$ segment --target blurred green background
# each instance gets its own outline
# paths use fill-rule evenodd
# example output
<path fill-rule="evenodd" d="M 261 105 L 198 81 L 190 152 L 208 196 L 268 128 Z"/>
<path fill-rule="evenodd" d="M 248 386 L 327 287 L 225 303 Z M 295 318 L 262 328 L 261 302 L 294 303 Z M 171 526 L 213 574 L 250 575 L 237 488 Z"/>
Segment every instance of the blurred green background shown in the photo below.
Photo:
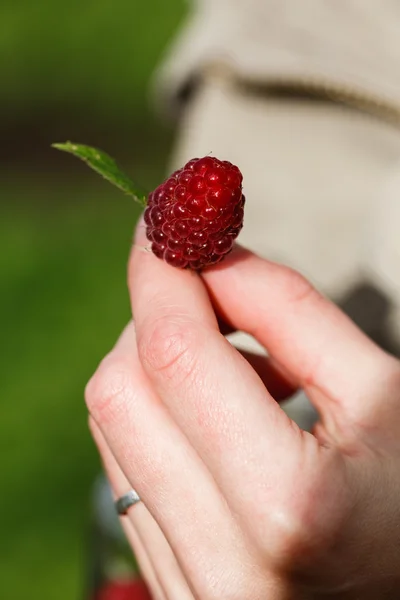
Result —
<path fill-rule="evenodd" d="M 147 187 L 155 186 L 164 173 L 173 134 L 151 111 L 148 95 L 149 80 L 168 42 L 184 15 L 186 0 L 73 0 L 63 3 L 52 0 L 20 1 L 3 0 L 0 5 L 0 211 L 1 405 L 0 433 L 1 479 L 0 510 L 0 597 L 6 599 L 68 600 L 81 598 L 85 576 L 85 543 L 91 486 L 100 466 L 88 432 L 83 387 L 104 354 L 109 350 L 130 315 L 124 272 L 137 210 L 133 203 L 74 158 L 50 149 L 50 143 L 69 139 L 99 146 L 113 155 L 138 182 Z"/>

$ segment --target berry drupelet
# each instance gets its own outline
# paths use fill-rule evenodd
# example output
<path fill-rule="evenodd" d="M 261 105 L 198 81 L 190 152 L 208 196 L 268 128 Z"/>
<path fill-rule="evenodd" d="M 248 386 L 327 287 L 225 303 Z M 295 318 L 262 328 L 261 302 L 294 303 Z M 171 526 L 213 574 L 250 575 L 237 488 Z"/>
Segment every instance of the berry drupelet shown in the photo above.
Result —
<path fill-rule="evenodd" d="M 172 266 L 199 270 L 219 262 L 231 251 L 233 244 L 243 225 L 245 197 L 242 193 L 242 175 L 239 169 L 229 162 L 210 157 L 190 160 L 182 169 L 175 172 L 149 196 L 144 216 L 147 237 L 152 243 L 152 252 Z"/>

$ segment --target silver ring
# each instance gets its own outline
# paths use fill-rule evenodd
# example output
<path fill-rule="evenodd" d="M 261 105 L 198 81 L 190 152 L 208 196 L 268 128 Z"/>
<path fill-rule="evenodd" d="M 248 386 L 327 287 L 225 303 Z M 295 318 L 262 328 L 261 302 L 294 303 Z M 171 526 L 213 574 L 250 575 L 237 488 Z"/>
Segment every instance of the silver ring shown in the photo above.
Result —
<path fill-rule="evenodd" d="M 115 506 L 118 514 L 122 516 L 127 514 L 128 509 L 134 505 L 141 501 L 139 496 L 135 490 L 131 489 L 131 490 L 119 498 L 115 502 Z"/>

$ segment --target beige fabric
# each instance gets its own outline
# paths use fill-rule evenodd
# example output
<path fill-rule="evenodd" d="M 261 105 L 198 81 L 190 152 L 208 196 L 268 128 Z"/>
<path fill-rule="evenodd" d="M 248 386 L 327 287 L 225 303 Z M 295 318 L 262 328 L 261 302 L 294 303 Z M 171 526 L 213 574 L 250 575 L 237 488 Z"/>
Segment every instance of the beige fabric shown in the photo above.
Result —
<path fill-rule="evenodd" d="M 157 77 L 157 84 L 163 98 L 171 101 L 188 80 L 210 63 L 221 62 L 230 66 L 238 77 L 265 82 L 284 81 L 297 81 L 351 91 L 353 94 L 370 97 L 398 112 L 400 104 L 400 2 L 394 0 L 196 0 L 190 17 L 169 52 Z"/>

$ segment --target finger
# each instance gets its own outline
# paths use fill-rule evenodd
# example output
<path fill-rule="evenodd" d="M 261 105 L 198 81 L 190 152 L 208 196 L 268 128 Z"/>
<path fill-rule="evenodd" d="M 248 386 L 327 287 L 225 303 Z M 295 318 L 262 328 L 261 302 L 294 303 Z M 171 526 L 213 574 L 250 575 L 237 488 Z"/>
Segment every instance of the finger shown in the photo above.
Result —
<path fill-rule="evenodd" d="M 171 549 L 161 530 L 142 502 L 128 510 L 127 517 L 122 517 L 121 522 L 133 546 L 137 558 L 154 596 L 156 592 L 160 598 L 167 599 L 179 598 L 183 600 L 194 600 L 186 581 Z M 89 422 L 90 431 L 97 447 L 115 498 L 120 497 L 131 489 L 131 485 L 126 478 L 113 455 L 101 431 L 94 420 L 90 417 Z"/>
<path fill-rule="evenodd" d="M 194 592 L 200 597 L 210 597 L 216 591 L 209 588 L 216 583 L 227 590 L 245 580 L 243 574 L 247 568 L 250 560 L 239 530 L 212 477 L 184 435 L 176 425 L 150 386 L 138 360 L 133 326 L 131 324 L 124 332 L 116 346 L 99 368 L 97 373 L 88 385 L 86 397 L 90 413 L 100 428 L 107 443 L 129 483 L 139 494 L 143 502 L 161 529 L 171 547 L 186 578 Z M 136 508 L 141 509 L 140 503 Z"/>
<path fill-rule="evenodd" d="M 355 326 L 353 322 L 332 303 L 321 295 L 301 276 L 287 267 L 265 260 L 238 246 L 220 266 L 205 271 L 202 275 L 214 303 L 223 319 L 233 327 L 253 335 L 308 393 L 322 412 L 330 398 L 335 405 L 346 409 L 347 416 L 356 416 L 373 408 L 374 398 L 382 396 L 377 387 L 382 385 L 382 378 L 392 375 L 395 363 Z"/>
<path fill-rule="evenodd" d="M 255 527 L 252 510 L 255 498 L 265 496 L 265 490 L 281 490 L 282 474 L 299 468 L 302 438 L 298 429 L 271 397 L 253 369 L 219 332 L 213 310 L 200 278 L 192 273 L 172 268 L 150 254 L 145 256 L 134 250 L 130 261 L 129 282 L 132 306 L 135 317 L 139 354 L 143 367 L 175 421 L 182 429 L 212 473 L 232 509 Z M 237 485 L 244 480 L 246 485 Z"/>
<path fill-rule="evenodd" d="M 133 551 L 138 564 L 139 564 L 141 574 L 151 594 L 152 600 L 168 600 L 168 597 L 164 593 L 159 582 L 151 560 L 149 555 L 136 530 L 130 521 L 121 519 L 123 528 L 127 539 Z"/>

